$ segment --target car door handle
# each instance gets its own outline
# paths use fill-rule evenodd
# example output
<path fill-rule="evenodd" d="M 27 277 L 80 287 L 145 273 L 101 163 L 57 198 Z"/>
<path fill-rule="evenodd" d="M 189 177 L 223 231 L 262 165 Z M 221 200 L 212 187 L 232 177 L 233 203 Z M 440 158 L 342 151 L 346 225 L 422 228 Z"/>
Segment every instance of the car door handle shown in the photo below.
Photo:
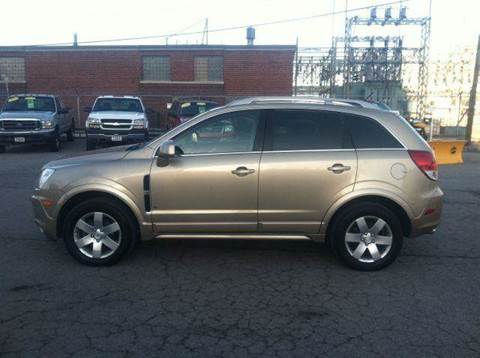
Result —
<path fill-rule="evenodd" d="M 249 169 L 246 167 L 242 166 L 237 168 L 231 172 L 233 174 L 241 177 L 246 176 L 250 174 L 252 174 L 256 171 L 253 169 Z"/>
<path fill-rule="evenodd" d="M 340 163 L 336 163 L 329 167 L 328 166 L 328 170 L 334 172 L 332 173 L 338 174 L 342 173 L 351 169 L 351 167 L 349 166 L 344 166 L 344 165 Z"/>

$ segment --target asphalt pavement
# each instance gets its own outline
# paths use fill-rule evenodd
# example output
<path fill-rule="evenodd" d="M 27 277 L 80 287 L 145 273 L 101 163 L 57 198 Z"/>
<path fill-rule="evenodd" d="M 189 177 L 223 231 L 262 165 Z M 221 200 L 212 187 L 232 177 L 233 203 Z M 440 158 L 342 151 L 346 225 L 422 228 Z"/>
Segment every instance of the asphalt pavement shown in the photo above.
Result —
<path fill-rule="evenodd" d="M 99 357 L 145 356 L 150 357 L 220 357 L 272 356 L 287 357 L 334 356 L 363 357 L 480 356 L 480 153 L 465 153 L 465 164 L 440 167 L 440 183 L 446 194 L 442 225 L 435 235 L 406 240 L 401 255 L 393 265 L 379 272 L 355 272 L 343 266 L 324 245 L 311 242 L 190 240 L 149 242 L 140 244 L 133 254 L 114 266 L 98 268 L 82 266 L 68 255 L 62 243 L 46 240 L 34 225 L 30 200 L 41 166 L 48 161 L 85 150 L 85 141 L 77 140 L 73 143 L 63 143 L 62 153 L 50 153 L 46 147 L 17 146 L 0 156 L 0 356 Z"/>

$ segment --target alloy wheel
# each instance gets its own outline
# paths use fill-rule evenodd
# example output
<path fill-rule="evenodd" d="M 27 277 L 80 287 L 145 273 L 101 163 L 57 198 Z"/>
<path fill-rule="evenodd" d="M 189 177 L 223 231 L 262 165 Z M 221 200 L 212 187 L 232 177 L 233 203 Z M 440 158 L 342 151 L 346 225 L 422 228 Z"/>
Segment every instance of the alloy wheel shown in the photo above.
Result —
<path fill-rule="evenodd" d="M 393 234 L 391 227 L 381 218 L 374 216 L 363 216 L 354 220 L 347 228 L 345 236 L 345 245 L 349 254 L 358 261 L 365 263 L 373 263 L 385 257 L 392 248 Z"/>
<path fill-rule="evenodd" d="M 116 220 L 111 216 L 105 213 L 96 211 L 98 212 L 90 212 L 82 216 L 75 224 L 73 236 L 75 244 L 81 253 L 90 258 L 99 259 L 103 259 L 109 257 L 117 250 L 121 243 L 122 235 L 120 226 Z"/>

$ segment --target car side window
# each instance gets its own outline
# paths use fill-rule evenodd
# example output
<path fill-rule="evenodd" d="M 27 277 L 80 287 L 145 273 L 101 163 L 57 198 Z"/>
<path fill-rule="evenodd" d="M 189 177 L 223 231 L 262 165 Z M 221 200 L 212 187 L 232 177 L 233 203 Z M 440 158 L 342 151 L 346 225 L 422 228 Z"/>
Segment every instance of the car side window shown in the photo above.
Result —
<path fill-rule="evenodd" d="M 404 148 L 399 141 L 379 123 L 375 120 L 367 117 L 348 114 L 344 115 L 346 125 L 350 132 L 354 147 L 358 149 L 379 148 Z"/>
<path fill-rule="evenodd" d="M 232 152 L 248 152 L 254 149 L 255 140 L 260 117 L 260 111 L 239 111 L 215 116 L 187 129 L 183 132 L 177 135 L 173 140 L 180 154 L 185 154 L 229 153 Z"/>
<path fill-rule="evenodd" d="M 267 132 L 267 143 L 266 150 L 282 151 L 285 150 L 318 150 L 351 148 L 345 135 L 344 127 L 342 118 L 338 113 L 326 111 L 292 110 L 272 110 L 271 116 Z"/>

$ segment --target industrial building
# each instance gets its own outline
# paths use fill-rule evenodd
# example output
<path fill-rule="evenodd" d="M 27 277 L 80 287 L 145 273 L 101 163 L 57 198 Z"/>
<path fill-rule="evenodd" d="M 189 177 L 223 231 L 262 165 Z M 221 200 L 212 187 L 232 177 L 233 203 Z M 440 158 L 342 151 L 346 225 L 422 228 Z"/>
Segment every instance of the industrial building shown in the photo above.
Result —
<path fill-rule="evenodd" d="M 147 107 L 155 111 L 154 118 L 150 118 L 151 126 L 161 127 L 164 121 L 167 105 L 173 98 L 186 96 L 210 99 L 222 104 L 238 97 L 262 95 L 291 95 L 294 57 L 296 46 L 252 46 L 202 45 L 173 45 L 169 46 L 61 46 L 0 47 L 0 97 L 3 101 L 8 94 L 23 93 L 46 93 L 59 95 L 67 107 L 71 108 L 76 118 L 77 128 L 82 128 L 86 115 L 83 111 L 84 107 L 91 106 L 97 95 L 139 95 Z"/>

